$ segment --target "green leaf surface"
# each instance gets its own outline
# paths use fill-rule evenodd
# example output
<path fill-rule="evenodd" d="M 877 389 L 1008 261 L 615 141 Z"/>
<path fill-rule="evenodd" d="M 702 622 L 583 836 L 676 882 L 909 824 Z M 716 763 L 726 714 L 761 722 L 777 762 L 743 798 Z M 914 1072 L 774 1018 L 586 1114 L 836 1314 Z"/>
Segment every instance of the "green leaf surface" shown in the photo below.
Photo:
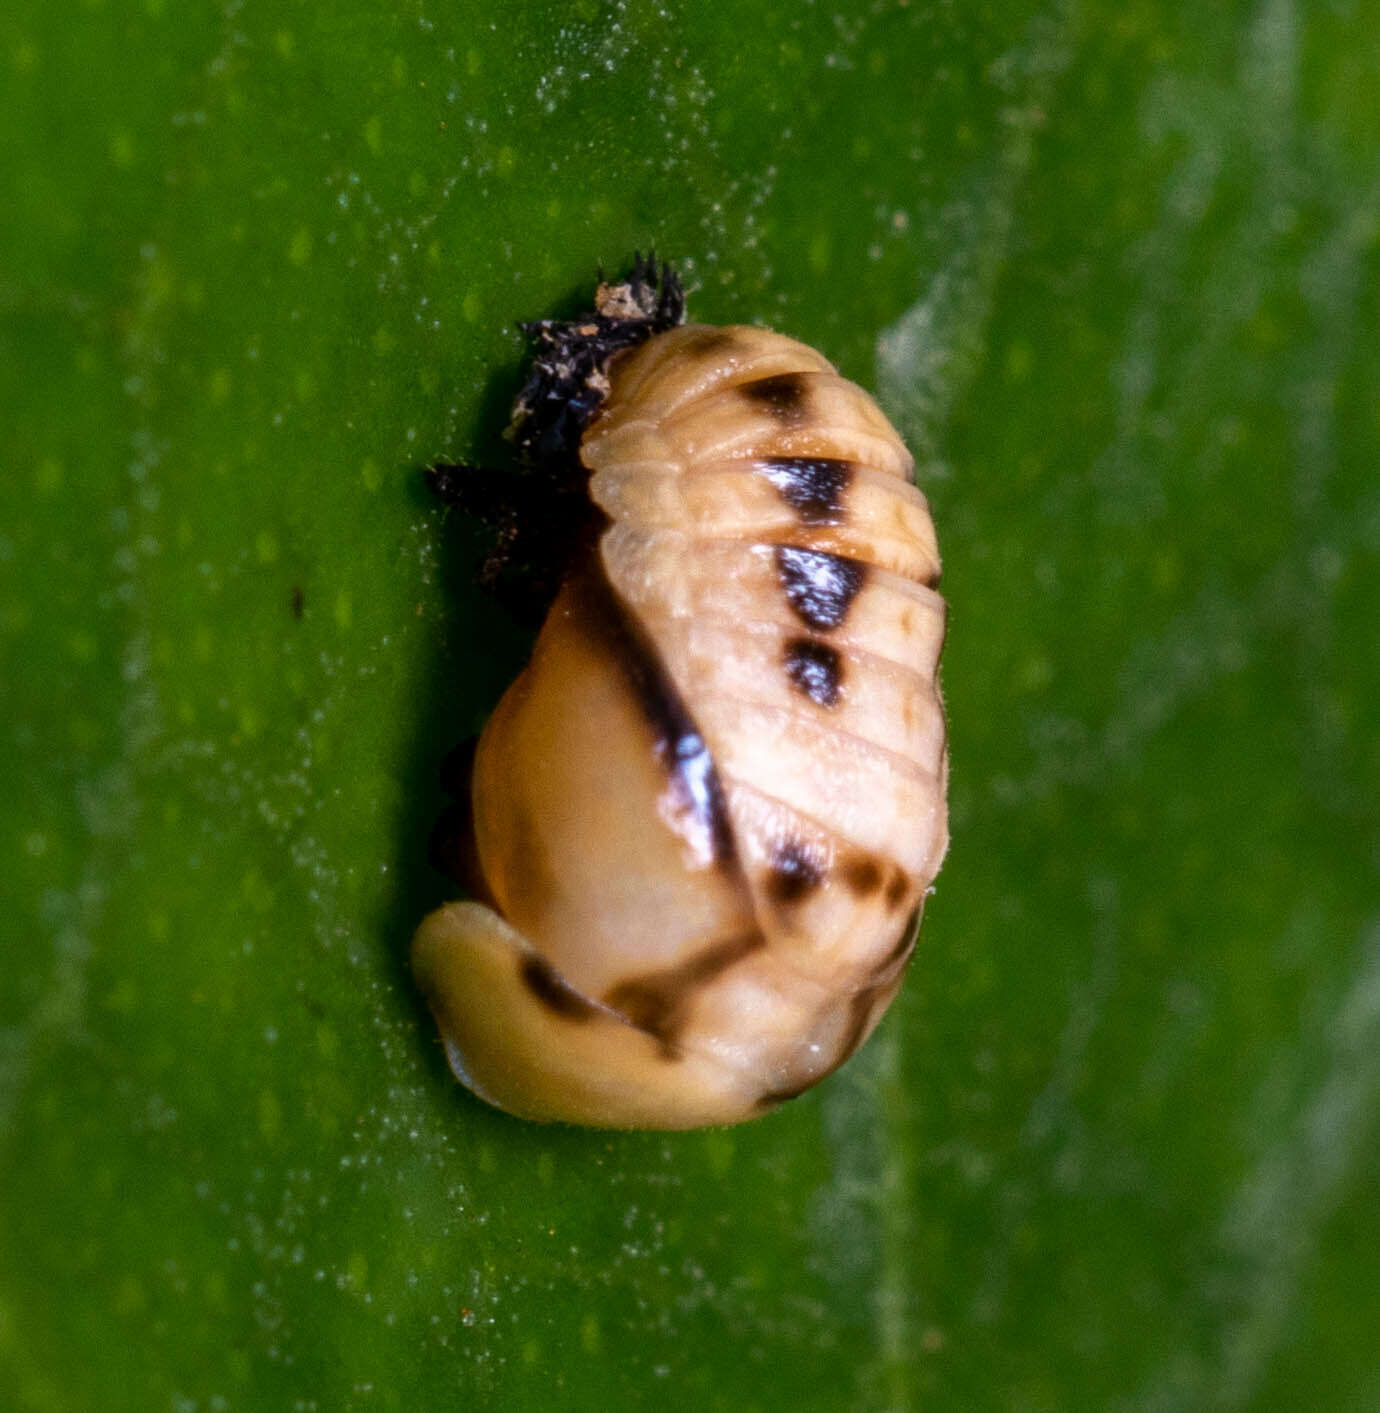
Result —
<path fill-rule="evenodd" d="M 779 4 L 403 2 L 392 6 L 19 0 L 0 19 L 0 403 L 7 429 L 0 520 L 0 1406 L 22 1410 L 278 1409 L 1359 1410 L 1380 1407 L 1380 719 L 1380 9 L 1374 1 Z M 530 644 L 471 584 L 479 541 L 427 500 L 418 468 L 431 458 L 493 457 L 523 357 L 518 321 L 573 308 L 595 271 L 654 244 L 688 273 L 696 318 L 769 324 L 812 343 L 877 394 L 914 445 L 946 553 L 954 840 L 907 987 L 869 1048 L 822 1088 L 752 1127 L 666 1137 L 537 1127 L 491 1111 L 453 1084 L 405 967 L 410 931 L 447 890 L 425 861 L 441 757 L 480 724 Z"/>

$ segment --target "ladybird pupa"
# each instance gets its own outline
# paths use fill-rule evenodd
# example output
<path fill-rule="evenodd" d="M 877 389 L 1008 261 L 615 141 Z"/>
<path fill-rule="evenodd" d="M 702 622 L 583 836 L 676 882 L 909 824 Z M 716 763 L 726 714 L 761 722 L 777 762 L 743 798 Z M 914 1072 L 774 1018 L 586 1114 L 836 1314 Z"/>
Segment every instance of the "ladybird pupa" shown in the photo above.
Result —
<path fill-rule="evenodd" d="M 934 529 L 907 450 L 874 401 L 811 348 L 759 327 L 684 324 L 681 288 L 671 270 L 640 259 L 626 283 L 599 287 L 595 311 L 580 320 L 534 324 L 537 354 L 511 428 L 525 467 L 510 477 L 519 509 L 494 515 L 509 551 L 533 515 L 561 580 L 528 664 L 501 700 L 476 744 L 460 827 L 442 833 L 442 859 L 474 898 L 445 905 L 424 920 L 413 942 L 413 966 L 458 1078 L 489 1103 L 526 1118 L 602 1126 L 676 1129 L 749 1120 L 809 1088 L 857 1050 L 897 991 L 914 945 L 921 907 L 947 847 L 945 722 L 935 676 L 946 623 Z M 437 489 L 474 509 L 484 474 L 463 466 L 434 469 Z"/>

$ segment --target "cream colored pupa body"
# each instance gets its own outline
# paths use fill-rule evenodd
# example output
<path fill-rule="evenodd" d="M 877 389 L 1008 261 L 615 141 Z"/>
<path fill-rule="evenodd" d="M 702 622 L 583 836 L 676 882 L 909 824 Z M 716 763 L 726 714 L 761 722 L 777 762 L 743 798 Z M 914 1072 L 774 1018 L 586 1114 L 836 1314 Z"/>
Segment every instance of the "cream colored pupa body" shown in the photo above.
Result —
<path fill-rule="evenodd" d="M 834 1070 L 866 1039 L 898 989 L 915 943 L 922 903 L 946 850 L 946 742 L 936 675 L 945 622 L 935 532 L 907 450 L 873 400 L 806 345 L 757 327 L 688 325 L 650 330 L 637 345 L 597 356 L 571 448 L 594 508 L 591 532 L 569 565 L 527 666 L 500 701 L 475 748 L 462 872 L 477 899 L 447 904 L 423 921 L 413 944 L 413 965 L 457 1076 L 480 1097 L 518 1116 L 608 1127 L 677 1129 L 750 1120 L 800 1093 Z M 536 329 L 565 331 L 655 316 L 657 269 L 640 262 L 627 285 L 601 288 L 597 316 Z M 546 383 L 534 375 L 516 420 L 571 370 L 551 335 Z"/>

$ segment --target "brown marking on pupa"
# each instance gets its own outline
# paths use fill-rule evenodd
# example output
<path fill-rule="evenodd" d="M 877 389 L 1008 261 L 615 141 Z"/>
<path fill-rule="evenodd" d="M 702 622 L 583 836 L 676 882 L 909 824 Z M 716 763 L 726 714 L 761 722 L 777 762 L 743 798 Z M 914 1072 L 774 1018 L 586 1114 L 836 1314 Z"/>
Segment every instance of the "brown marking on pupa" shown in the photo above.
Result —
<path fill-rule="evenodd" d="M 520 976 L 528 992 L 546 1009 L 565 1019 L 582 1022 L 591 1019 L 596 1013 L 597 1007 L 577 991 L 544 959 L 534 954 L 527 954 L 521 959 Z"/>
<path fill-rule="evenodd" d="M 885 900 L 888 910 L 895 911 L 903 904 L 910 891 L 911 886 L 909 877 L 903 869 L 896 867 L 886 887 Z"/>
<path fill-rule="evenodd" d="M 786 642 L 783 659 L 786 672 L 793 686 L 800 692 L 821 707 L 832 708 L 837 705 L 841 694 L 843 675 L 843 665 L 839 652 L 828 644 L 815 638 L 797 638 Z"/>
<path fill-rule="evenodd" d="M 843 523 L 843 499 L 854 473 L 855 465 L 851 461 L 828 458 L 787 457 L 764 460 L 758 464 L 764 476 L 796 514 L 803 524 L 831 526 Z"/>
<path fill-rule="evenodd" d="M 713 943 L 700 953 L 677 965 L 617 984 L 604 996 L 605 1004 L 624 1015 L 631 1024 L 653 1036 L 659 1043 L 662 1055 L 670 1060 L 679 1056 L 679 1033 L 688 1017 L 695 995 L 729 968 L 766 944 L 766 938 L 759 930 Z"/>
<path fill-rule="evenodd" d="M 762 407 L 776 422 L 786 427 L 799 427 L 809 419 L 807 375 L 800 373 L 782 373 L 740 385 L 739 391 L 749 401 Z"/>
<path fill-rule="evenodd" d="M 845 619 L 855 599 L 868 579 L 868 566 L 861 561 L 821 551 L 811 550 L 789 545 L 777 545 L 775 555 L 778 578 L 795 613 L 810 628 L 823 632 L 837 628 Z"/>
<path fill-rule="evenodd" d="M 876 892 L 882 885 L 884 876 L 881 864 L 875 859 L 866 855 L 855 855 L 844 862 L 840 870 L 841 879 L 857 897 L 864 898 Z"/>
<path fill-rule="evenodd" d="M 711 326 L 703 326 L 693 331 L 688 331 L 681 337 L 677 353 L 696 357 L 725 356 L 739 345 L 738 336 L 730 329 Z"/>

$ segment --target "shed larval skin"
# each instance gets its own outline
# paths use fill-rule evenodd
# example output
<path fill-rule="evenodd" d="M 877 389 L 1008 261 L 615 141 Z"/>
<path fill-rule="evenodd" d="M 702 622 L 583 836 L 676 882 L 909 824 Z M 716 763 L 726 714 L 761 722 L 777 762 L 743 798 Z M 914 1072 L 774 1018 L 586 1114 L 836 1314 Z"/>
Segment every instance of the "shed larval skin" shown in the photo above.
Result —
<path fill-rule="evenodd" d="M 935 677 L 946 622 L 934 529 L 907 450 L 872 399 L 807 346 L 756 327 L 682 325 L 612 359 L 609 394 L 580 446 L 593 500 L 608 518 L 597 541 L 567 577 L 526 668 L 502 699 L 476 748 L 472 824 L 483 901 L 447 905 L 425 920 L 414 943 L 414 964 L 458 1076 L 484 1099 L 520 1116 L 609 1127 L 686 1128 L 753 1119 L 816 1083 L 862 1044 L 897 990 L 915 942 L 921 906 L 947 847 L 945 726 Z"/>

